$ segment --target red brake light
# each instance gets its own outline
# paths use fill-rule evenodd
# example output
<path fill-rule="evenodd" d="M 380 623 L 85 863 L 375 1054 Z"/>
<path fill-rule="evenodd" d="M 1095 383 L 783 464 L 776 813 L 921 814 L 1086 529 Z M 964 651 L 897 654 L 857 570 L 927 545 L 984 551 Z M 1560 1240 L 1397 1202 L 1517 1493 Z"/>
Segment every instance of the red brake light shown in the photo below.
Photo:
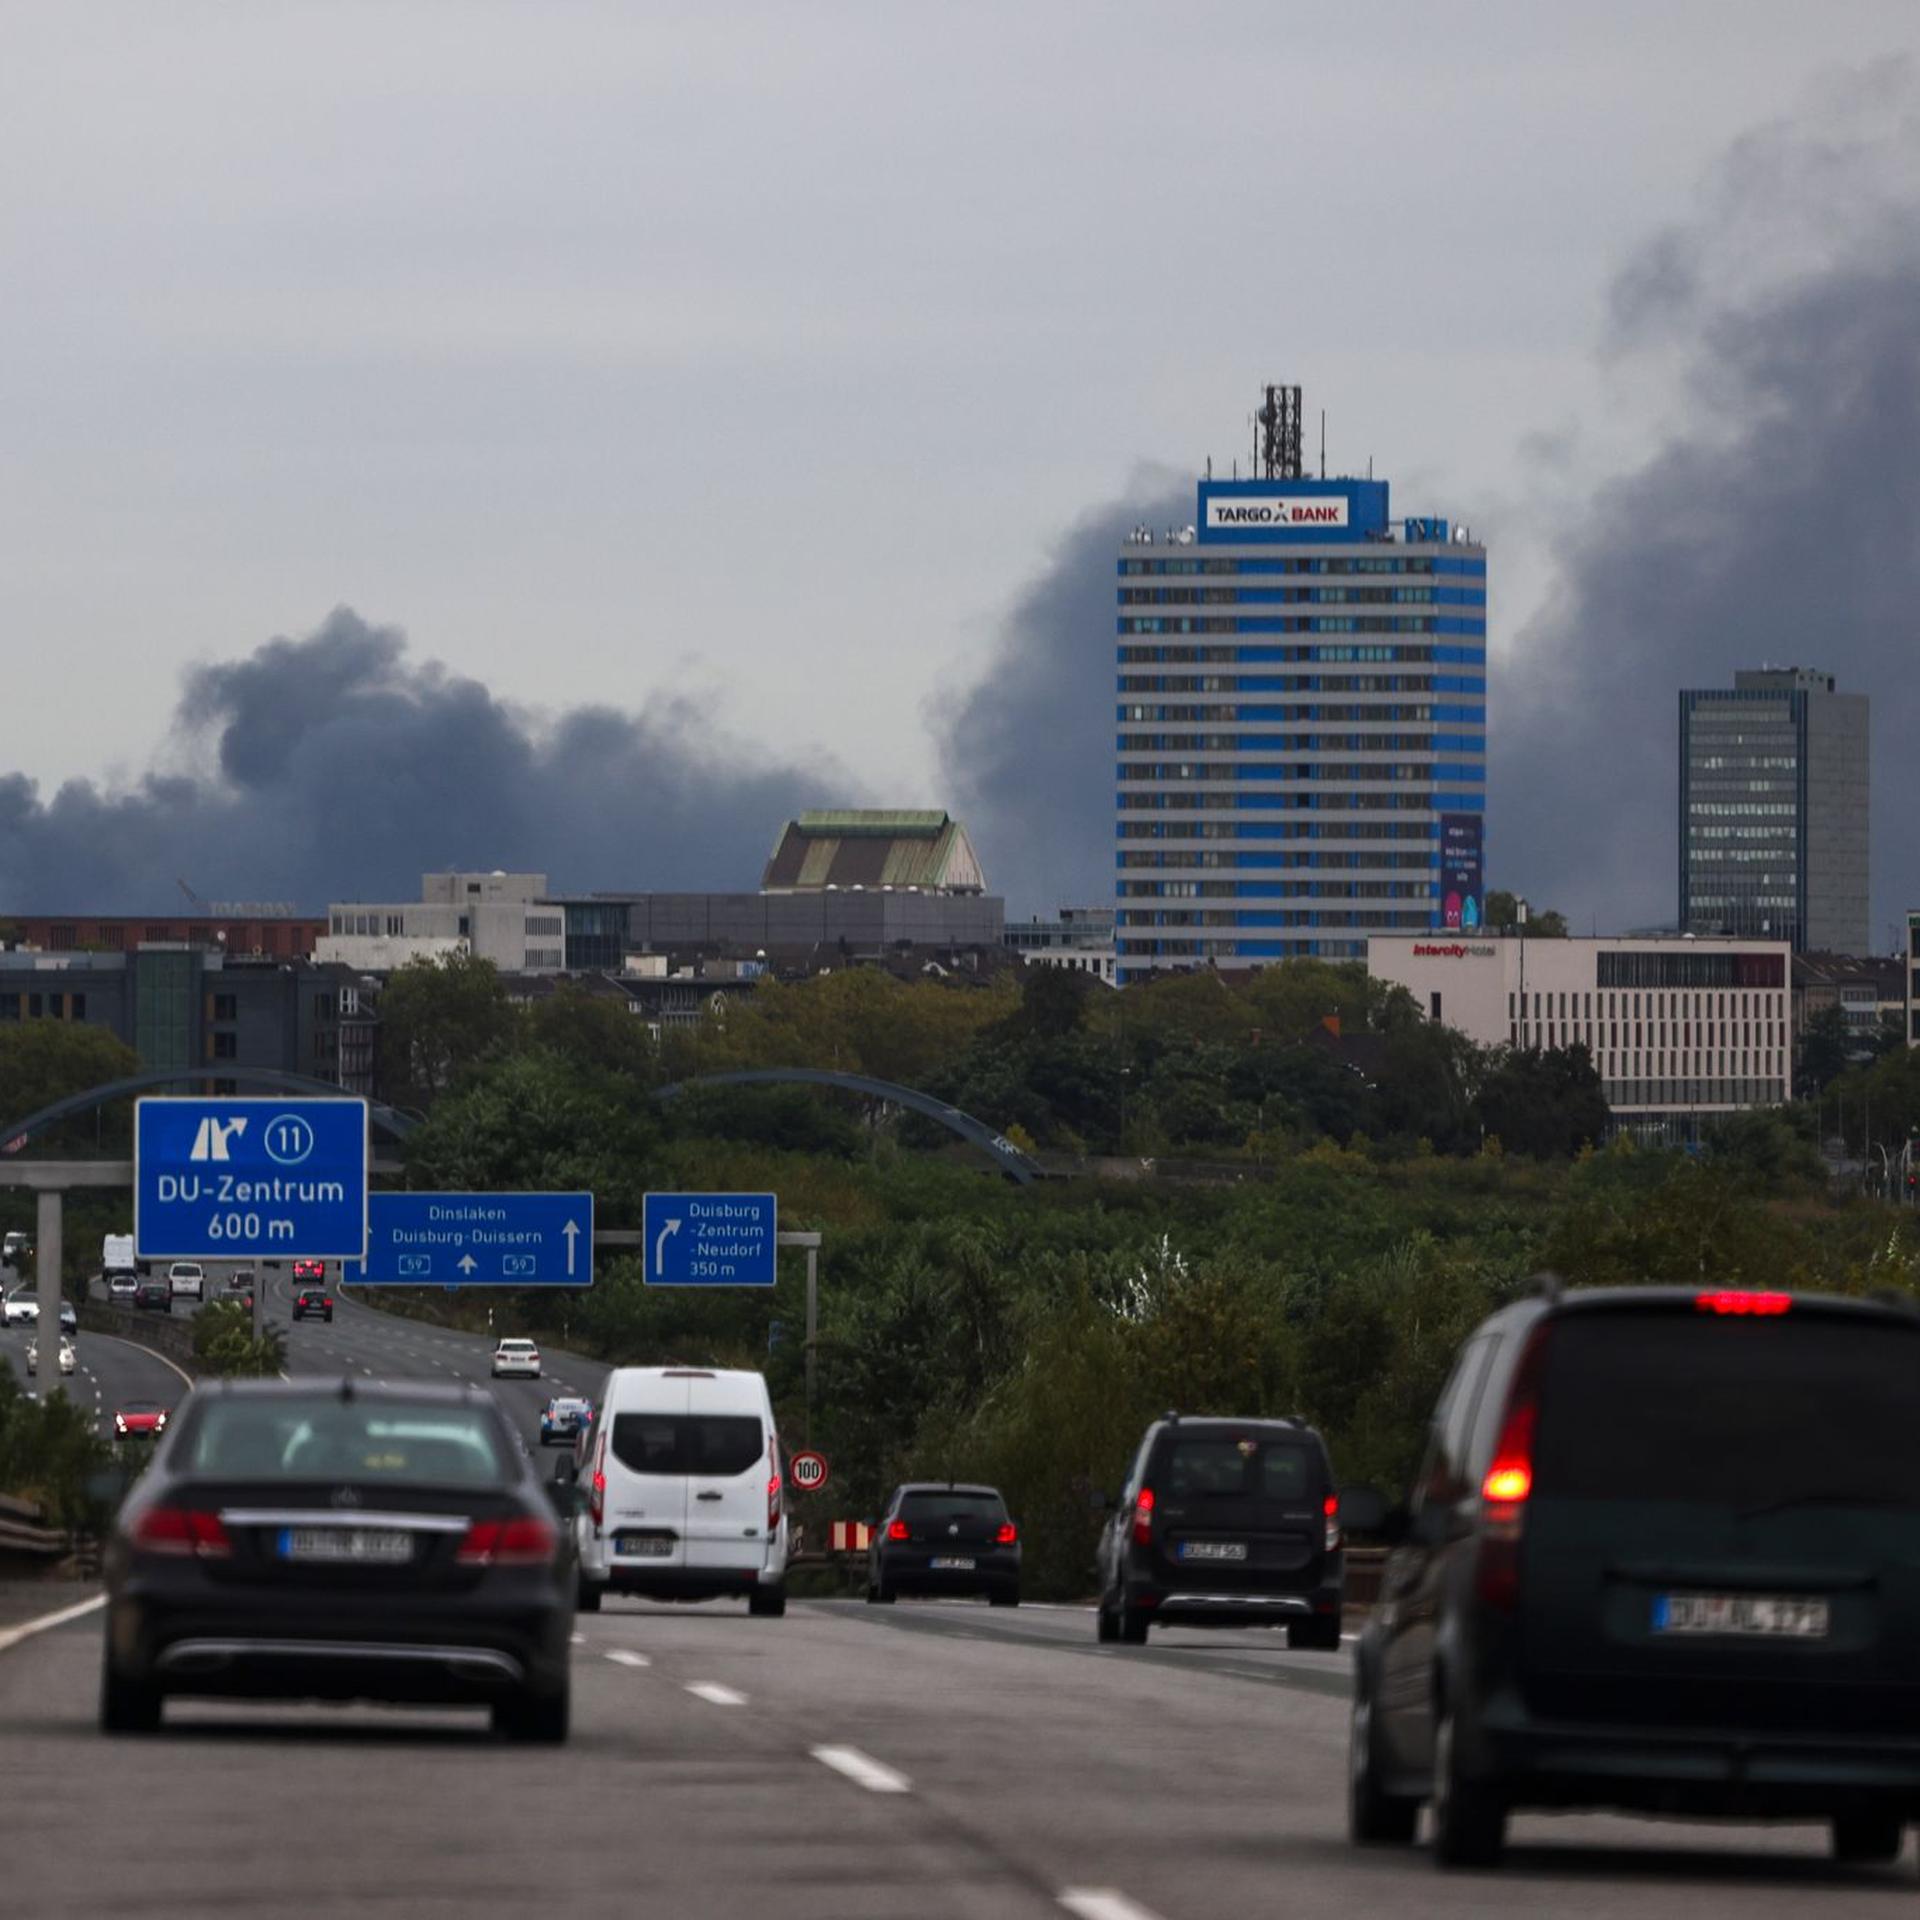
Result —
<path fill-rule="evenodd" d="M 768 1515 L 768 1531 L 770 1535 L 777 1531 L 781 1514 L 781 1502 L 782 1478 L 777 1472 L 770 1476 L 767 1487 Z"/>
<path fill-rule="evenodd" d="M 151 1508 L 139 1516 L 132 1531 L 133 1545 L 144 1552 L 223 1559 L 231 1555 L 231 1540 L 221 1520 L 215 1513 L 179 1507 L 163 1506 Z"/>
<path fill-rule="evenodd" d="M 902 1542 L 911 1539 L 911 1531 L 907 1523 L 901 1519 L 895 1519 L 888 1524 L 885 1536 L 891 1541 Z"/>
<path fill-rule="evenodd" d="M 1337 1494 L 1329 1493 L 1323 1501 L 1324 1535 L 1324 1552 L 1331 1553 L 1337 1551 L 1342 1545 L 1342 1533 L 1338 1519 L 1339 1500 Z"/>
<path fill-rule="evenodd" d="M 1151 1488 L 1143 1487 L 1136 1498 L 1132 1526 L 1132 1538 L 1137 1545 L 1150 1545 L 1152 1538 L 1152 1517 L 1155 1505 L 1155 1497 Z"/>
<path fill-rule="evenodd" d="M 1792 1304 L 1792 1295 L 1782 1291 L 1716 1290 L 1700 1293 L 1695 1300 L 1696 1310 L 1722 1315 L 1768 1317 L 1787 1314 Z"/>
<path fill-rule="evenodd" d="M 1018 1532 L 1014 1523 L 1008 1521 L 1000 1524 L 995 1534 L 995 1543 L 1000 1546 L 1008 1546 L 1018 1543 Z"/>
<path fill-rule="evenodd" d="M 458 1563 L 469 1566 L 526 1566 L 543 1564 L 553 1559 L 559 1545 L 556 1529 L 542 1517 L 522 1515 L 504 1520 L 476 1520 L 471 1523 L 457 1553 Z"/>
<path fill-rule="evenodd" d="M 603 1468 L 607 1435 L 603 1429 L 596 1438 L 593 1472 L 590 1479 L 588 1505 L 589 1515 L 596 1532 L 602 1527 L 604 1513 L 606 1482 Z"/>
<path fill-rule="evenodd" d="M 1492 1462 L 1484 1478 L 1481 1491 L 1483 1500 L 1504 1505 L 1516 1505 L 1526 1502 L 1532 1487 L 1531 1454 L 1538 1407 L 1530 1392 L 1524 1398 L 1517 1396 L 1509 1406 Z"/>
<path fill-rule="evenodd" d="M 1481 1485 L 1482 1521 L 1476 1572 L 1479 1595 L 1489 1606 L 1509 1611 L 1517 1605 L 1520 1588 L 1520 1554 L 1526 1506 L 1533 1487 L 1532 1456 L 1538 1421 L 1538 1381 L 1546 1346 L 1546 1326 L 1532 1332 L 1515 1370 L 1495 1451 Z"/>

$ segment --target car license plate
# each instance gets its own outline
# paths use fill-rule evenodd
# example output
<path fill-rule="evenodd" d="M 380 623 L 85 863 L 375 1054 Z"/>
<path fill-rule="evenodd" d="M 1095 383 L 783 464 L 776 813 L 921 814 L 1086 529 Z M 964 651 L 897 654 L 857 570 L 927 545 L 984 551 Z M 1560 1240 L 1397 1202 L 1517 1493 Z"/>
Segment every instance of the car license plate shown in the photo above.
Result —
<path fill-rule="evenodd" d="M 1187 1561 L 1243 1562 L 1248 1559 L 1248 1546 L 1243 1542 L 1199 1541 L 1181 1542 L 1178 1558 Z"/>
<path fill-rule="evenodd" d="M 1652 1630 L 1660 1635 L 1819 1639 L 1828 1637 L 1830 1621 L 1830 1603 L 1822 1598 L 1736 1594 L 1676 1593 L 1656 1596 L 1653 1606 Z"/>
<path fill-rule="evenodd" d="M 412 1560 L 413 1538 L 408 1532 L 388 1529 L 339 1528 L 295 1528 L 282 1529 L 280 1540 L 281 1557 L 289 1561 L 394 1565 Z"/>
<path fill-rule="evenodd" d="M 669 1557 L 674 1549 L 674 1539 L 670 1535 L 638 1533 L 626 1533 L 615 1536 L 615 1554 L 637 1557 Z"/>
<path fill-rule="evenodd" d="M 934 1557 L 929 1561 L 930 1570 L 951 1571 L 974 1571 L 977 1563 L 973 1557 L 949 1557 Z"/>

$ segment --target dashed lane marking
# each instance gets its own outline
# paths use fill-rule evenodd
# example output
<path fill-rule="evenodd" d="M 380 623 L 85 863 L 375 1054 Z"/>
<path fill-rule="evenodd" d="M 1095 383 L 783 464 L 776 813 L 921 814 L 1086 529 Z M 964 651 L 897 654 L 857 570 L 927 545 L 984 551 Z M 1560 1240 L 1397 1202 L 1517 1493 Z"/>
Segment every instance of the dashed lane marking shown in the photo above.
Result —
<path fill-rule="evenodd" d="M 894 1794 L 910 1792 L 912 1785 L 906 1776 L 852 1746 L 822 1746 L 811 1749 L 813 1757 L 869 1791 Z"/>
<path fill-rule="evenodd" d="M 652 1663 L 648 1656 L 631 1650 L 615 1648 L 604 1651 L 604 1658 L 610 1662 L 630 1668 L 641 1669 L 650 1667 Z M 739 1696 L 734 1696 L 732 1702 L 722 1702 L 737 1704 L 741 1701 Z M 694 1692 L 702 1692 L 701 1687 L 697 1686 L 688 1689 Z M 726 1693 L 727 1689 L 721 1688 L 719 1692 Z"/>
<path fill-rule="evenodd" d="M 1150 1910 L 1114 1889 L 1075 1888 L 1062 1890 L 1058 1904 L 1081 1920 L 1159 1920 Z"/>
<path fill-rule="evenodd" d="M 74 1605 L 36 1618 L 0 1633 L 0 1652 L 4 1652 L 27 1638 L 103 1608 L 107 1602 L 103 1594 Z"/>
<path fill-rule="evenodd" d="M 718 1706 L 737 1707 L 747 1705 L 747 1696 L 717 1683 L 705 1682 L 695 1682 L 686 1684 L 685 1690 L 696 1697 Z"/>

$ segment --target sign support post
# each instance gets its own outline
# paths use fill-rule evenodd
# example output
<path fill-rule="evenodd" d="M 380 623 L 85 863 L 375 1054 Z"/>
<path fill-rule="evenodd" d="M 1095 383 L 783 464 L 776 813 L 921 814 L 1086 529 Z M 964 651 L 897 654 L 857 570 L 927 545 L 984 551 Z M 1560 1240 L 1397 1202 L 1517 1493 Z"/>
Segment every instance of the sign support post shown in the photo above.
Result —
<path fill-rule="evenodd" d="M 40 1314 L 34 1336 L 39 1352 L 39 1388 L 43 1400 L 60 1390 L 61 1376 L 59 1366 L 61 1279 L 63 1264 L 63 1193 L 57 1189 L 44 1189 L 37 1195 L 36 1286 Z"/>

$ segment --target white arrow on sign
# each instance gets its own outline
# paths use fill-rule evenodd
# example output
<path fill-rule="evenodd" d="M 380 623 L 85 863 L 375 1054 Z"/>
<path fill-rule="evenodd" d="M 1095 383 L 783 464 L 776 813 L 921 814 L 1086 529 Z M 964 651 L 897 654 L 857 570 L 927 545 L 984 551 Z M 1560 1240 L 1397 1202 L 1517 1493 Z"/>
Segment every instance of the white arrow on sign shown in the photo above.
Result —
<path fill-rule="evenodd" d="M 667 1239 L 680 1231 L 682 1220 L 675 1218 L 666 1222 L 656 1239 L 655 1258 L 656 1277 L 664 1275 L 664 1247 Z"/>
<path fill-rule="evenodd" d="M 567 1241 L 567 1263 L 566 1270 L 569 1277 L 573 1276 L 575 1272 L 577 1239 L 580 1229 L 576 1221 L 569 1219 L 562 1229 Z"/>
<path fill-rule="evenodd" d="M 470 1276 L 478 1264 L 470 1254 L 466 1254 L 456 1263 L 460 1271 Z"/>

